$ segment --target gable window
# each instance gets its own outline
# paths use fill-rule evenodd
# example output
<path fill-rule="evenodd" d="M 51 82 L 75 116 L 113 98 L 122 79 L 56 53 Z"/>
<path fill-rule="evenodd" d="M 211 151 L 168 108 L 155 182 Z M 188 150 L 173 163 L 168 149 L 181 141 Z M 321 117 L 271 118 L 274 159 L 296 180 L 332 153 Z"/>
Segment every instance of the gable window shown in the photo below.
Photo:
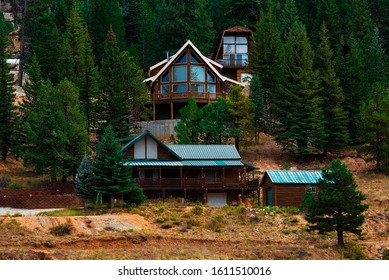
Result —
<path fill-rule="evenodd" d="M 184 93 L 188 91 L 187 88 L 187 84 L 177 84 L 173 85 L 173 92 L 178 93 Z"/>
<path fill-rule="evenodd" d="M 183 82 L 187 81 L 187 66 L 173 66 L 173 81 L 176 82 Z"/>
<path fill-rule="evenodd" d="M 163 74 L 162 78 L 162 82 L 165 83 L 169 82 L 170 78 L 169 75 L 169 71 L 167 71 Z"/>
<path fill-rule="evenodd" d="M 161 88 L 161 93 L 164 97 L 165 96 L 169 94 L 169 85 L 162 85 Z"/>
<path fill-rule="evenodd" d="M 191 81 L 200 82 L 205 82 L 205 67 L 203 66 L 195 66 L 191 65 L 190 68 L 191 77 Z"/>
<path fill-rule="evenodd" d="M 191 84 L 191 92 L 195 92 L 202 93 L 204 92 L 204 84 Z"/>
<path fill-rule="evenodd" d="M 188 62 L 187 61 L 187 57 L 185 52 L 177 61 L 176 63 L 181 64 Z"/>

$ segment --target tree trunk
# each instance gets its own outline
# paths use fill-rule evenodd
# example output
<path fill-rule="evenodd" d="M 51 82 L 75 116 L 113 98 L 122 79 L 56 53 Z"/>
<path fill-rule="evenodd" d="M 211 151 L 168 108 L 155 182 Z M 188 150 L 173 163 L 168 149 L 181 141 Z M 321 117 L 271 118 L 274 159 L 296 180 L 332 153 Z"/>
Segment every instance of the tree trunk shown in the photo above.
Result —
<path fill-rule="evenodd" d="M 344 246 L 344 244 L 343 231 L 338 229 L 337 231 L 338 243 L 338 247 L 343 248 Z"/>

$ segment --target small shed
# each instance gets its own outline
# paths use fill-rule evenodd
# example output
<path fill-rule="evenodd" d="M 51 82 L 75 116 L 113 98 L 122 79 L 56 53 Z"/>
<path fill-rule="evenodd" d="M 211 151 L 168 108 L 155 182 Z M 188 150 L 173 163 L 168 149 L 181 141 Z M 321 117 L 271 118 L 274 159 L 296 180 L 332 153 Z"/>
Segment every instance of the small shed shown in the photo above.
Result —
<path fill-rule="evenodd" d="M 317 183 L 319 179 L 322 179 L 322 170 L 266 170 L 264 175 L 260 183 L 260 187 L 262 191 L 263 206 L 301 206 L 305 192 L 310 187 L 315 195 L 317 192 Z"/>

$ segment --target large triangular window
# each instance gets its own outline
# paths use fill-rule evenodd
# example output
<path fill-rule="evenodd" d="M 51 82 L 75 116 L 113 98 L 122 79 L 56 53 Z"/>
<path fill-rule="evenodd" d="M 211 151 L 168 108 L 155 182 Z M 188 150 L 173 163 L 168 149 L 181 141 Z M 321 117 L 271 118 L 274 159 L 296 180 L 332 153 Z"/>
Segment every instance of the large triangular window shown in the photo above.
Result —
<path fill-rule="evenodd" d="M 199 58 L 195 55 L 192 53 L 191 52 L 190 58 L 190 62 L 196 64 L 201 64 L 201 62 Z"/>
<path fill-rule="evenodd" d="M 187 59 L 186 52 L 180 57 L 179 58 L 176 63 L 182 64 L 187 62 Z"/>

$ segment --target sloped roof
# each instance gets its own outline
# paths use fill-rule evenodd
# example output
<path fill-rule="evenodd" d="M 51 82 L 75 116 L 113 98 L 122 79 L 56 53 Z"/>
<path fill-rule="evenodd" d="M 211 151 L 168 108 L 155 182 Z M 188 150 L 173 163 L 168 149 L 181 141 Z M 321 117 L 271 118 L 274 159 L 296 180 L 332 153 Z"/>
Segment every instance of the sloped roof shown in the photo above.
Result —
<path fill-rule="evenodd" d="M 180 161 L 172 160 L 132 160 L 126 162 L 125 165 L 136 166 L 136 167 L 143 166 L 148 166 L 171 167 L 225 167 L 244 167 L 245 165 L 244 163 L 238 160 L 184 160 Z"/>
<path fill-rule="evenodd" d="M 279 184 L 317 184 L 318 180 L 323 178 L 322 177 L 322 171 L 320 170 L 266 170 L 266 173 L 269 177 L 272 183 Z"/>
<path fill-rule="evenodd" d="M 172 151 L 178 155 L 184 160 L 198 160 L 202 159 L 203 160 L 210 159 L 215 160 L 219 159 L 221 160 L 225 159 L 232 160 L 240 160 L 240 156 L 234 145 L 167 145 Z"/>
<path fill-rule="evenodd" d="M 184 51 L 188 46 L 190 46 L 200 58 L 210 68 L 212 72 L 216 74 L 223 82 L 227 80 L 228 81 L 239 85 L 243 87 L 245 87 L 245 85 L 234 80 L 228 78 L 220 74 L 220 72 L 215 69 L 215 66 L 221 68 L 223 66 L 214 61 L 210 62 L 212 60 L 204 56 L 190 40 L 188 40 L 174 55 L 150 67 L 150 70 L 165 64 L 159 72 L 155 75 L 148 78 L 143 81 L 144 82 L 148 83 L 149 82 L 154 83 L 167 69 Z"/>

